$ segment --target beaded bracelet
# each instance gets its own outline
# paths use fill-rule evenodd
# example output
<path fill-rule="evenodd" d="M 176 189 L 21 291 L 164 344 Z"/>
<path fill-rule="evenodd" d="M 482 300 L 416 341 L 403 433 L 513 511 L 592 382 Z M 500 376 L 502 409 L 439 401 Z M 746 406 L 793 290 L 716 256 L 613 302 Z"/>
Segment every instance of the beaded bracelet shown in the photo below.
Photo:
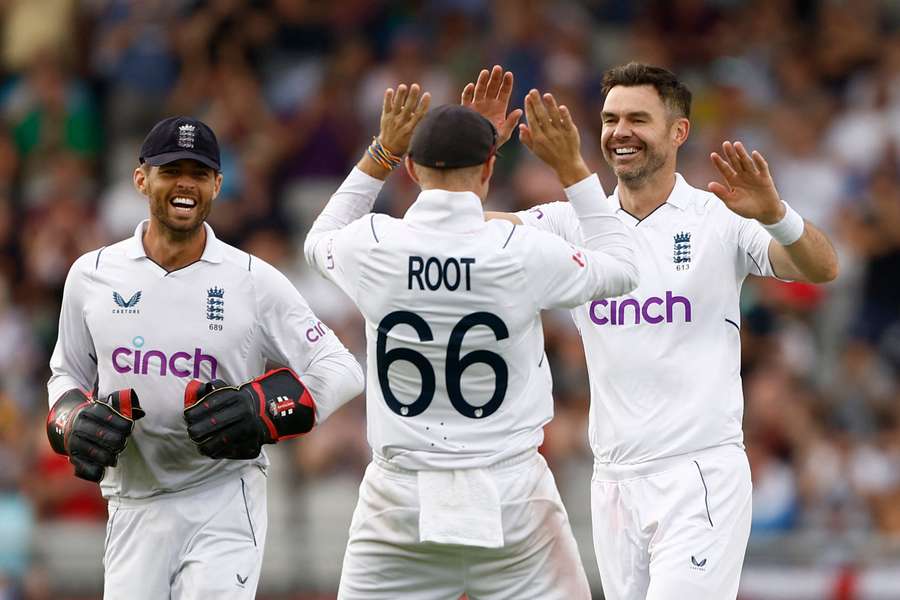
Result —
<path fill-rule="evenodd" d="M 372 142 L 366 151 L 373 160 L 387 170 L 392 170 L 402 163 L 402 157 L 395 154 L 385 148 L 377 137 L 373 137 Z"/>

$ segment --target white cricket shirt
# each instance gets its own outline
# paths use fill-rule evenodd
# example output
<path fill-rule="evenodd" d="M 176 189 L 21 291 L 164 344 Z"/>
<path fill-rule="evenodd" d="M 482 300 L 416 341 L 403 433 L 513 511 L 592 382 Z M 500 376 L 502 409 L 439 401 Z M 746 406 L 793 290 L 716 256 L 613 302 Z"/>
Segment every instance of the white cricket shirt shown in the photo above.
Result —
<path fill-rule="evenodd" d="M 263 261 L 218 240 L 207 224 L 205 249 L 199 261 L 169 273 L 146 256 L 142 239 L 148 221 L 139 224 L 132 238 L 82 255 L 72 266 L 66 280 L 57 342 L 51 361 L 52 376 L 48 384 L 50 406 L 68 389 L 96 390 L 100 399 L 118 389 L 133 387 L 146 414 L 136 425 L 116 468 L 108 468 L 101 485 L 104 495 L 139 498 L 185 489 L 246 468 L 247 460 L 213 460 L 201 455 L 188 436 L 183 416 L 185 385 L 192 379 L 207 381 L 219 378 L 233 385 L 263 374 L 267 359 L 293 368 L 311 391 L 320 421 L 362 390 L 362 372 L 357 362 L 331 331 L 318 320 L 301 295 L 279 271 Z M 264 452 L 254 462 L 264 468 L 268 461 Z"/>
<path fill-rule="evenodd" d="M 485 222 L 480 199 L 472 192 L 423 191 L 402 219 L 369 212 L 383 182 L 354 169 L 318 218 L 306 240 L 306 256 L 313 266 L 343 289 L 358 306 L 366 320 L 368 440 L 376 454 L 397 466 L 412 469 L 480 468 L 541 445 L 543 425 L 552 418 L 551 376 L 544 353 L 540 309 L 555 307 L 574 307 L 591 298 L 622 294 L 635 285 L 633 250 L 625 227 L 600 203 L 605 195 L 595 174 L 565 190 L 572 203 L 594 208 L 581 213 L 590 249 L 577 248 L 556 236 L 503 221 Z"/>
<path fill-rule="evenodd" d="M 675 187 L 664 204 L 640 221 L 620 207 L 617 191 L 605 201 L 633 234 L 641 283 L 629 294 L 610 299 L 595 298 L 571 311 L 584 344 L 591 389 L 589 436 L 594 455 L 601 462 L 632 464 L 729 444 L 742 445 L 743 396 L 740 374 L 740 325 L 739 294 L 746 275 L 775 276 L 768 258 L 769 235 L 758 222 L 733 214 L 715 195 L 692 187 L 678 174 Z M 524 223 L 556 234 L 577 245 L 582 236 L 576 216 L 568 203 L 554 202 L 517 213 Z"/>

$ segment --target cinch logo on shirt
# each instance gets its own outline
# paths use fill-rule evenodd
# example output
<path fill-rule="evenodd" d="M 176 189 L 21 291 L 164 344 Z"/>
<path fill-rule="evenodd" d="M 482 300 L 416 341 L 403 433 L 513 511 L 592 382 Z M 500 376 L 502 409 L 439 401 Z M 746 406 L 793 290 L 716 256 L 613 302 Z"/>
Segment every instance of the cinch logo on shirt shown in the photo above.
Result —
<path fill-rule="evenodd" d="M 321 339 L 326 335 L 328 330 L 326 326 L 320 321 L 310 320 L 311 327 L 305 331 L 305 337 L 310 343 L 314 343 Z"/>
<path fill-rule="evenodd" d="M 677 315 L 681 315 L 679 321 L 688 322 L 692 320 L 690 300 L 684 296 L 676 295 L 670 291 L 666 291 L 665 299 L 653 296 L 649 297 L 641 304 L 637 299 L 612 300 L 602 299 L 591 302 L 589 309 L 589 318 L 597 325 L 635 325 L 645 322 L 650 324 L 671 323 L 676 320 Z"/>
<path fill-rule="evenodd" d="M 201 365 L 206 362 L 210 367 L 210 379 L 216 379 L 217 361 L 215 357 L 205 354 L 201 348 L 195 348 L 193 354 L 183 351 L 174 352 L 171 356 L 160 350 L 141 350 L 145 340 L 139 335 L 132 342 L 136 348 L 118 347 L 113 350 L 111 357 L 113 368 L 119 373 L 130 373 L 140 375 L 153 375 L 165 376 L 169 374 L 179 377 L 191 377 L 199 380 L 201 373 Z"/>

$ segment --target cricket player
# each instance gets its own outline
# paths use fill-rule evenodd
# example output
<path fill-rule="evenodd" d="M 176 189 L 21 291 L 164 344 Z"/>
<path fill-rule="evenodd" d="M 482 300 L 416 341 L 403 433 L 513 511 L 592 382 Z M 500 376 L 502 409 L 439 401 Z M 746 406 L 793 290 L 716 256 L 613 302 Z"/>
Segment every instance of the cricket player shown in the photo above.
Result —
<path fill-rule="evenodd" d="M 450 104 L 425 113 L 430 99 L 416 84 L 385 93 L 380 133 L 314 223 L 304 246 L 309 262 L 354 299 L 366 321 L 368 381 L 367 405 L 368 439 L 374 454 L 362 483 L 350 530 L 338 597 L 342 600 L 455 599 L 464 593 L 474 599 L 582 600 L 591 596 L 567 516 L 548 466 L 537 450 L 543 439 L 542 427 L 552 418 L 551 378 L 543 348 L 540 309 L 575 306 L 592 299 L 625 294 L 636 284 L 633 251 L 625 228 L 604 203 L 602 189 L 581 158 L 578 132 L 567 110 L 551 102 L 557 121 L 535 121 L 535 106 L 544 104 L 535 90 L 525 104 L 532 151 L 555 170 L 586 234 L 578 247 L 550 234 L 500 221 L 485 222 L 482 206 L 493 170 L 496 148 L 508 139 L 522 111 L 508 115 L 498 128 L 470 108 Z M 402 219 L 369 213 L 383 182 L 409 147 L 405 168 L 423 190 Z M 508 104 L 513 75 L 498 75 L 489 87 L 487 77 L 481 79 L 472 101 L 484 110 Z"/>
<path fill-rule="evenodd" d="M 599 202 L 629 228 L 637 247 L 640 284 L 633 292 L 613 298 L 594 298 L 572 311 L 583 340 L 591 386 L 589 437 L 595 460 L 592 488 L 593 538 L 605 596 L 610 600 L 735 599 L 751 523 L 751 478 L 743 445 L 739 294 L 748 274 L 820 283 L 835 279 L 838 267 L 835 252 L 823 233 L 780 200 L 765 160 L 758 152 L 748 153 L 742 144 L 726 142 L 710 157 L 725 181 L 709 183 L 709 192 L 693 188 L 676 171 L 677 150 L 688 138 L 691 93 L 672 73 L 660 68 L 634 63 L 608 70 L 603 81 L 602 152 L 619 180 L 613 195 Z M 571 204 L 557 201 L 512 215 L 489 214 L 561 236 L 572 244 L 581 244 L 586 234 Z"/>
<path fill-rule="evenodd" d="M 48 436 L 53 449 L 68 456 L 78 477 L 99 482 L 109 510 L 104 560 L 104 599 L 254 599 L 266 537 L 266 455 L 261 446 L 306 432 L 363 389 L 362 368 L 283 275 L 264 261 L 219 241 L 205 221 L 222 184 L 218 143 L 210 127 L 193 118 L 172 116 L 160 122 L 147 134 L 133 178 L 136 188 L 149 199 L 150 218 L 138 225 L 132 238 L 82 255 L 73 265 L 66 280 L 57 343 L 50 364 Z M 285 366 L 266 372 L 267 359 Z"/>

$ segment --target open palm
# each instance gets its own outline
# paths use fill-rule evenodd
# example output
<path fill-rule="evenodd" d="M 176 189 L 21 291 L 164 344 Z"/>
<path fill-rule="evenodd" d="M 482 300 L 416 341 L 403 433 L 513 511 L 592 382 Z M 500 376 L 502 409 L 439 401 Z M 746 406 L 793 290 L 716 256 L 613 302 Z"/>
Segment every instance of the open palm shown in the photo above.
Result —
<path fill-rule="evenodd" d="M 708 189 L 723 201 L 730 210 L 741 216 L 758 220 L 766 225 L 779 221 L 785 212 L 765 159 L 758 151 L 753 151 L 751 156 L 741 142 L 732 143 L 727 141 L 722 144 L 722 155 L 714 152 L 710 155 L 711 160 L 726 182 L 712 182 L 708 183 Z"/>
<path fill-rule="evenodd" d="M 476 82 L 467 84 L 462 93 L 461 104 L 474 110 L 489 120 L 497 130 L 497 147 L 502 146 L 511 136 L 512 132 L 523 113 L 522 109 L 517 109 L 507 114 L 508 105 L 513 89 L 514 78 L 511 72 L 504 72 L 501 66 L 495 65 L 490 72 L 485 69 L 480 72 Z"/>

